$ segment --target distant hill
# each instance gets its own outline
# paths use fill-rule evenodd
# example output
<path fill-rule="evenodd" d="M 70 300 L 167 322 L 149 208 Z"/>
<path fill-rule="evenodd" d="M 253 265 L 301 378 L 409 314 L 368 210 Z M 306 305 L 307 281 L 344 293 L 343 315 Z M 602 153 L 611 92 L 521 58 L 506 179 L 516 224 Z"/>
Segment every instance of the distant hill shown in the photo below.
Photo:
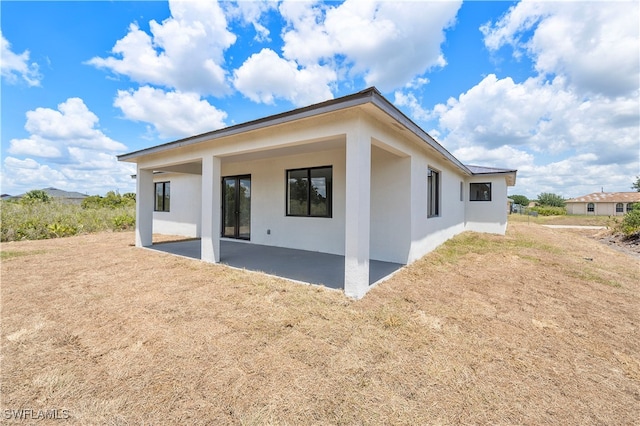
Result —
<path fill-rule="evenodd" d="M 47 194 L 54 199 L 58 201 L 77 204 L 80 204 L 88 195 L 77 192 L 71 191 L 67 191 L 51 187 L 41 189 Z M 7 194 L 3 194 L 1 200 L 19 200 L 26 194 L 24 193 L 16 196 L 12 196 Z"/>

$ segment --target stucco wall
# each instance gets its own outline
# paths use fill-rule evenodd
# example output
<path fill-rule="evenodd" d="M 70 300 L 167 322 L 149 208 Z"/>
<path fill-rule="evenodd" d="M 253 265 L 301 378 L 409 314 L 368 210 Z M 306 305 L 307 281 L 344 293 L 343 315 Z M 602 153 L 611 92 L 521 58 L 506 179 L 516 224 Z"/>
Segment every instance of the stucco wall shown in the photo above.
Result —
<path fill-rule="evenodd" d="M 412 203 L 412 223 L 411 246 L 408 262 L 413 262 L 436 248 L 448 239 L 457 234 L 464 231 L 464 202 L 460 201 L 460 182 L 463 178 L 461 175 L 449 168 L 447 164 L 424 155 L 415 154 L 411 161 L 412 177 L 411 195 Z M 428 217 L 427 194 L 428 178 L 427 174 L 429 168 L 438 171 L 440 175 L 440 211 L 438 216 Z"/>
<path fill-rule="evenodd" d="M 338 254 L 344 254 L 345 168 L 345 149 L 341 148 L 332 150 L 249 161 L 226 163 L 222 162 L 222 176 L 251 174 L 251 239 L 252 243 Z M 294 217 L 286 216 L 286 170 L 298 168 L 325 166 L 333 166 L 332 218 Z"/>
<path fill-rule="evenodd" d="M 186 164 L 199 164 L 215 156 L 220 162 L 220 176 L 251 175 L 251 243 L 324 252 L 341 255 L 345 254 L 346 139 L 357 121 L 359 137 L 372 141 L 371 156 L 369 255 L 371 259 L 408 263 L 415 261 L 453 236 L 467 229 L 483 232 L 504 233 L 506 226 L 506 183 L 503 177 L 469 179 L 440 154 L 406 131 L 402 132 L 377 120 L 367 118 L 359 121 L 355 114 L 344 114 L 339 117 L 323 117 L 311 123 L 299 122 L 285 128 L 267 130 L 199 145 L 194 145 L 147 157 L 139 166 L 148 170 L 156 170 Z M 210 188 L 209 182 L 202 183 L 202 175 L 170 173 L 153 177 L 155 181 L 171 180 L 171 213 L 154 212 L 153 232 L 198 237 L 201 233 L 201 217 L 204 211 L 211 216 L 211 210 L 202 205 L 203 188 Z M 333 165 L 332 218 L 286 217 L 286 169 Z M 427 217 L 427 172 L 430 167 L 440 172 L 440 214 L 436 217 Z M 468 202 L 469 182 L 492 182 L 492 202 Z M 463 200 L 460 199 L 460 182 L 463 186 Z M 219 188 L 220 182 L 212 182 L 213 186 Z"/>
<path fill-rule="evenodd" d="M 586 215 L 616 215 L 620 216 L 624 215 L 627 211 L 627 203 L 623 203 L 623 212 L 616 212 L 616 203 L 600 202 L 594 204 L 594 212 L 587 212 L 587 203 L 567 203 L 567 214 Z"/>
<path fill-rule="evenodd" d="M 504 234 L 506 230 L 508 212 L 507 209 L 507 184 L 505 178 L 500 176 L 491 177 L 485 176 L 479 176 L 466 180 L 465 187 L 466 230 L 489 233 Z M 485 183 L 490 181 L 492 194 L 491 201 L 470 201 L 469 190 L 471 183 Z"/>
<path fill-rule="evenodd" d="M 410 193 L 411 188 L 410 179 L 410 158 L 397 156 L 374 146 L 371 152 L 371 202 L 370 241 L 370 259 L 389 261 L 406 264 L 410 247 L 411 224 Z"/>
<path fill-rule="evenodd" d="M 170 173 L 154 175 L 153 182 L 170 182 L 170 212 L 153 212 L 153 233 L 183 236 L 191 238 L 200 237 L 201 209 L 201 176 L 189 174 Z"/>

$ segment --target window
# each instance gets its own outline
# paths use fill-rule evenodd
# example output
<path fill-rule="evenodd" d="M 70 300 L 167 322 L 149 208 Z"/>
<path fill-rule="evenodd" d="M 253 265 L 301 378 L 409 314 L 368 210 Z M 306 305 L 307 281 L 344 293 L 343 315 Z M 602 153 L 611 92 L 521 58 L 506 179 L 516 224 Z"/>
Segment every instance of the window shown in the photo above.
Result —
<path fill-rule="evenodd" d="M 624 212 L 624 208 L 623 203 L 617 203 L 616 206 L 616 211 L 617 213 L 621 213 Z"/>
<path fill-rule="evenodd" d="M 587 212 L 594 212 L 595 205 L 593 204 L 595 203 L 588 203 L 587 206 Z"/>
<path fill-rule="evenodd" d="M 440 215 L 440 173 L 437 171 L 430 168 L 428 170 L 427 199 L 428 217 L 435 217 Z"/>
<path fill-rule="evenodd" d="M 287 191 L 286 202 L 287 200 L 286 212 L 287 216 L 332 217 L 332 166 L 324 166 L 321 167 L 287 170 Z"/>
<path fill-rule="evenodd" d="M 470 183 L 470 201 L 491 201 L 491 183 Z"/>
<path fill-rule="evenodd" d="M 155 182 L 155 202 L 154 211 L 166 212 L 170 212 L 170 182 Z"/>
<path fill-rule="evenodd" d="M 462 181 L 460 181 L 459 192 L 459 199 L 462 203 L 464 200 L 464 185 Z"/>
<path fill-rule="evenodd" d="M 628 212 L 632 211 L 634 208 L 634 203 L 627 203 L 626 210 Z"/>

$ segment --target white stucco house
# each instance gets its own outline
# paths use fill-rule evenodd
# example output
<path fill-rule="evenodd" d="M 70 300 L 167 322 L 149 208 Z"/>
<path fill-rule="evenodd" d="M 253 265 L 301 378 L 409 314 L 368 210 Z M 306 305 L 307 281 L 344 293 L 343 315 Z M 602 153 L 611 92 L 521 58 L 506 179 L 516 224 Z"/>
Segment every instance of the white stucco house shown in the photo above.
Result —
<path fill-rule="evenodd" d="M 361 298 L 369 289 L 369 263 L 371 259 L 406 264 L 415 261 L 453 236 L 466 230 L 505 234 L 507 219 L 507 187 L 515 185 L 517 170 L 464 165 L 395 107 L 373 87 L 351 95 L 230 127 L 121 155 L 117 159 L 137 164 L 136 246 L 151 246 L 153 233 L 177 235 L 200 238 L 202 261 L 220 262 L 220 239 L 243 239 L 254 244 L 314 251 L 344 256 L 344 291 L 350 297 Z"/>
<path fill-rule="evenodd" d="M 587 215 L 605 215 L 610 216 L 623 215 L 632 210 L 634 203 L 640 203 L 640 192 L 597 192 L 594 193 L 566 200 L 566 209 L 568 214 Z"/>

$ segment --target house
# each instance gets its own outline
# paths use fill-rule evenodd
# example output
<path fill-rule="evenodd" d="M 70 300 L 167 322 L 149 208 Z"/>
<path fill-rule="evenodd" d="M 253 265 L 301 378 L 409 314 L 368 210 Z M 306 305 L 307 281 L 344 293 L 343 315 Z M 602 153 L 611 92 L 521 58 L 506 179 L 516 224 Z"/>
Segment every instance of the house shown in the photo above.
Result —
<path fill-rule="evenodd" d="M 592 215 L 605 215 L 609 216 L 622 215 L 631 210 L 634 203 L 640 203 L 640 192 L 598 192 L 567 200 L 566 203 L 566 209 L 568 214 Z"/>
<path fill-rule="evenodd" d="M 73 204 L 81 204 L 84 199 L 88 197 L 88 195 L 77 192 L 61 190 L 53 187 L 43 188 L 42 191 L 48 195 L 53 199 L 60 202 L 64 203 Z M 19 194 L 21 195 L 4 197 L 1 199 L 12 200 L 19 200 L 26 194 Z"/>
<path fill-rule="evenodd" d="M 349 296 L 360 299 L 369 289 L 369 261 L 373 260 L 409 264 L 457 234 L 467 230 L 504 234 L 507 221 L 507 187 L 515 185 L 516 170 L 464 165 L 395 107 L 373 87 L 351 95 L 118 156 L 119 160 L 137 164 L 136 246 L 151 246 L 153 233 L 169 234 L 200 238 L 202 261 L 220 262 L 220 239 L 242 239 L 254 244 L 320 252 L 344 256 L 344 291 Z"/>

